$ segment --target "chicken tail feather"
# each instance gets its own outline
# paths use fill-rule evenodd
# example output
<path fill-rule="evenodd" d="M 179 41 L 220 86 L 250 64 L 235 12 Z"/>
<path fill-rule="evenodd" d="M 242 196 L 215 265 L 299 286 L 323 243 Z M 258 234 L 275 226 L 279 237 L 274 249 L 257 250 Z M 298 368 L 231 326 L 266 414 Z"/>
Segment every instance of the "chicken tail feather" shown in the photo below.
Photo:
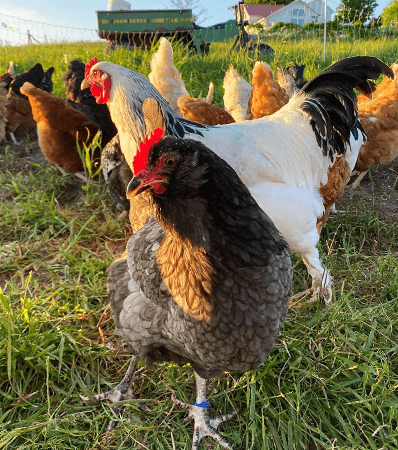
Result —
<path fill-rule="evenodd" d="M 325 156 L 329 156 L 332 162 L 336 154 L 343 155 L 350 142 L 350 134 L 357 137 L 360 130 L 364 135 L 364 130 L 358 119 L 357 110 L 357 98 L 353 88 L 358 89 L 364 95 L 371 96 L 375 89 L 375 84 L 372 80 L 377 79 L 382 73 L 393 79 L 395 74 L 385 63 L 374 57 L 359 56 L 344 59 L 334 64 L 322 73 L 304 85 L 300 92 L 306 96 L 301 108 L 305 116 L 309 119 L 315 133 L 317 141 Z"/>

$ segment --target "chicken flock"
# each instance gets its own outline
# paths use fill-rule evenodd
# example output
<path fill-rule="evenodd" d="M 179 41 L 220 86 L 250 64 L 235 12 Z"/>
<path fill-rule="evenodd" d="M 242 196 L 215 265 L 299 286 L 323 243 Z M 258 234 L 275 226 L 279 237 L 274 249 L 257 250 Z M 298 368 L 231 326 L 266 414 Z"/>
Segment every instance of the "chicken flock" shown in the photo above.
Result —
<path fill-rule="evenodd" d="M 7 132 L 14 143 L 17 126 L 37 127 L 38 141 L 44 156 L 62 170 L 85 180 L 79 146 L 89 145 L 99 133 L 102 137 L 93 154 L 94 162 L 100 163 L 110 196 L 120 209 L 128 211 L 133 234 L 127 242 L 126 250 L 109 268 L 107 288 L 117 330 L 131 349 L 133 355 L 127 373 L 121 382 L 109 392 L 95 395 L 93 399 L 117 402 L 134 398 L 133 388 L 138 360 L 150 367 L 156 362 L 190 363 L 194 370 L 196 385 L 196 402 L 190 405 L 174 399 L 194 420 L 193 449 L 198 449 L 202 438 L 209 435 L 224 448 L 232 450 L 233 445 L 216 431 L 220 423 L 233 417 L 235 412 L 219 416 L 210 416 L 206 385 L 209 378 L 222 376 L 225 371 L 247 371 L 257 369 L 271 351 L 288 311 L 293 276 L 289 250 L 300 252 L 312 280 L 312 287 L 297 296 L 311 291 L 313 300 L 320 296 L 328 306 L 332 301 L 332 275 L 322 264 L 317 247 L 322 229 L 345 188 L 355 189 L 368 169 L 379 163 L 389 163 L 398 156 L 398 118 L 396 110 L 398 64 L 388 66 L 376 58 L 359 56 L 340 60 L 308 82 L 304 78 L 304 66 L 292 64 L 285 69 L 278 68 L 278 83 L 267 63 L 259 61 L 253 67 L 251 85 L 230 66 L 224 77 L 224 110 L 212 103 L 214 85 L 210 84 L 206 98 L 192 98 L 173 62 L 173 50 L 168 40 L 161 37 L 159 49 L 153 56 L 149 78 L 122 66 L 92 58 L 87 64 L 77 59 L 71 62 L 65 75 L 66 101 L 52 94 L 51 67 L 46 73 L 40 63 L 24 74 L 15 77 L 13 65 L 0 78 L 0 140 L 5 139 Z M 353 184 L 346 186 L 355 170 L 360 174 Z M 374 81 L 381 75 L 387 75 L 377 89 Z"/>

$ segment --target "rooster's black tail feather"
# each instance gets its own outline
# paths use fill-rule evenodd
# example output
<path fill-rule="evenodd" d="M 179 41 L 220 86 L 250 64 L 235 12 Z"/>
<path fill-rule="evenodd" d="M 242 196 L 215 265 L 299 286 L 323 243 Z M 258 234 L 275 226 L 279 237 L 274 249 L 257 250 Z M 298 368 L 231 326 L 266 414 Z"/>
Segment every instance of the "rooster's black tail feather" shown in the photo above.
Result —
<path fill-rule="evenodd" d="M 335 63 L 319 75 L 304 85 L 300 92 L 305 94 L 306 98 L 301 107 L 302 111 L 309 119 L 317 139 L 318 143 L 324 154 L 333 160 L 334 156 L 344 154 L 350 142 L 350 132 L 357 140 L 358 130 L 364 134 L 363 128 L 358 120 L 357 111 L 357 98 L 353 88 L 357 88 L 362 94 L 370 97 L 376 87 L 373 81 L 383 74 L 394 79 L 394 73 L 387 65 L 377 58 L 364 56 L 358 56 L 344 59 Z"/>

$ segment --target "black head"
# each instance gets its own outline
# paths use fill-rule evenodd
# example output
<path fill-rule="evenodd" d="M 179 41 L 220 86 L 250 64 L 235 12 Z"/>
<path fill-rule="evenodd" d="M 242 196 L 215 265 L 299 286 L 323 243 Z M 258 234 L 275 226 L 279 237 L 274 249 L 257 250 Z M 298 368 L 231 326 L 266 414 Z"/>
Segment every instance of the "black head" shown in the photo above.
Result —
<path fill-rule="evenodd" d="M 162 139 L 150 148 L 145 161 L 141 159 L 138 171 L 135 163 L 135 170 L 136 177 L 131 181 L 127 190 L 127 196 L 130 198 L 148 189 L 155 196 L 159 196 L 170 199 L 175 197 L 182 198 L 193 197 L 199 194 L 201 187 L 206 184 L 209 167 L 208 159 L 212 157 L 212 152 L 201 143 L 193 140 L 177 138 L 169 136 Z"/>

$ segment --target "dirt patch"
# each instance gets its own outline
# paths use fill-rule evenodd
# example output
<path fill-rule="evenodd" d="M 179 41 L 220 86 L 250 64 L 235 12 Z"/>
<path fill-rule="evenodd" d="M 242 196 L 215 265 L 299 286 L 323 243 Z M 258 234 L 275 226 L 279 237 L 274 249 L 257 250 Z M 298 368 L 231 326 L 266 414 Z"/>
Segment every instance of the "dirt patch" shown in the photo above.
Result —
<path fill-rule="evenodd" d="M 373 167 L 369 176 L 368 173 L 361 182 L 360 186 L 354 191 L 346 189 L 341 200 L 336 204 L 337 209 L 341 208 L 348 204 L 359 202 L 365 203 L 371 209 L 375 209 L 380 218 L 385 218 L 393 216 L 398 216 L 398 159 L 390 165 L 381 165 Z M 355 176 L 353 178 L 349 185 L 355 180 Z"/>
<path fill-rule="evenodd" d="M 10 141 L 0 143 L 0 156 L 4 155 L 11 156 L 8 158 L 2 158 L 1 171 L 9 171 L 12 173 L 24 173 L 33 171 L 36 169 L 34 165 L 35 163 L 45 167 L 49 165 L 49 163 L 44 157 L 40 149 L 37 138 L 37 134 L 33 132 L 20 132 L 15 135 L 18 144 L 15 144 Z"/>

